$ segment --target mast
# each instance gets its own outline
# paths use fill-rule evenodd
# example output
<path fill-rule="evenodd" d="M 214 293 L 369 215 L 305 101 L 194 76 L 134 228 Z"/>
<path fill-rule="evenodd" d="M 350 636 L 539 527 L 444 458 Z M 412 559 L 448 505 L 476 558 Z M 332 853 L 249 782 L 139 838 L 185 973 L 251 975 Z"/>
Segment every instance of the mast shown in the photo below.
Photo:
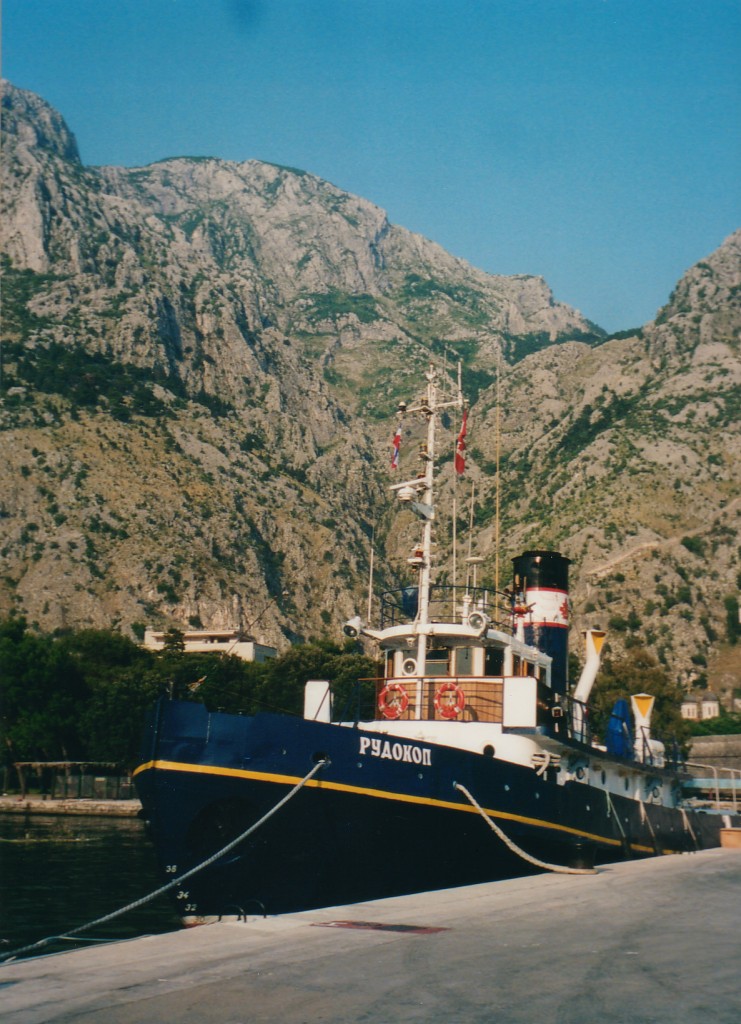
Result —
<path fill-rule="evenodd" d="M 429 607 L 429 597 L 432 569 L 433 524 L 435 519 L 434 488 L 434 473 L 436 453 L 436 418 L 443 409 L 454 407 L 463 408 L 463 398 L 460 386 L 460 369 L 456 398 L 443 400 L 439 397 L 437 384 L 438 374 L 432 364 L 425 376 L 427 381 L 426 397 L 420 404 L 405 409 L 407 413 L 421 412 L 427 420 L 426 445 L 422 453 L 425 469 L 415 479 L 392 485 L 400 500 L 411 503 L 410 507 L 423 521 L 422 542 L 418 549 L 419 555 L 412 561 L 419 566 L 418 587 L 418 608 L 413 631 L 416 636 L 417 687 L 416 700 L 416 719 L 422 718 L 422 699 L 428 639 Z"/>
<path fill-rule="evenodd" d="M 432 529 L 435 512 L 433 488 L 434 480 L 436 408 L 436 375 L 432 367 L 427 374 L 427 403 L 420 408 L 427 420 L 427 431 L 424 473 L 424 488 L 420 495 L 423 504 L 431 510 L 424 518 L 422 547 L 423 563 L 420 567 L 419 580 L 420 589 L 417 621 L 421 624 L 427 624 L 429 613 L 429 587 L 431 579 Z"/>
<path fill-rule="evenodd" d="M 497 368 L 496 393 L 495 449 L 496 473 L 495 516 L 495 595 L 499 595 L 500 585 L 500 505 L 501 483 L 501 421 L 500 417 L 501 403 L 501 348 L 499 354 Z"/>
<path fill-rule="evenodd" d="M 375 537 L 375 522 L 372 529 L 370 555 L 369 576 L 367 614 L 367 620 L 370 624 L 372 620 L 373 579 L 374 571 Z"/>

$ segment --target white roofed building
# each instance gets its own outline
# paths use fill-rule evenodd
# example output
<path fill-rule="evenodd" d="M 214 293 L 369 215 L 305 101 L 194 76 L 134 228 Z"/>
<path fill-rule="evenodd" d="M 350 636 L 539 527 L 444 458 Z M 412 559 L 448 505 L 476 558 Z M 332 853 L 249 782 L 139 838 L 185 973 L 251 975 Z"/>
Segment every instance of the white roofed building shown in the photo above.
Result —
<path fill-rule="evenodd" d="M 235 629 L 214 630 L 200 629 L 181 631 L 183 640 L 185 653 L 220 653 L 233 655 L 247 661 L 260 663 L 276 657 L 278 652 L 276 648 L 259 643 Z M 164 649 L 168 630 L 157 630 L 147 627 L 144 634 L 143 647 L 156 651 Z"/>
<path fill-rule="evenodd" d="M 686 697 L 681 706 L 681 714 L 684 719 L 695 721 L 707 720 L 719 717 L 721 712 L 720 700 L 716 694 L 709 691 L 694 691 Z"/>

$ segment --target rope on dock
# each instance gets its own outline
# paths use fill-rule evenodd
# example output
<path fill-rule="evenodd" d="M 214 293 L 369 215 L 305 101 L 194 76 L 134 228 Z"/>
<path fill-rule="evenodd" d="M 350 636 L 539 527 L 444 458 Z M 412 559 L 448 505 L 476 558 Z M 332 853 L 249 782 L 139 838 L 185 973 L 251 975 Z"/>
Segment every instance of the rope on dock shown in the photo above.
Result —
<path fill-rule="evenodd" d="M 661 850 L 656 835 L 645 807 L 643 801 L 639 799 L 641 821 L 646 823 L 650 832 L 654 850 L 657 856 L 661 855 Z"/>
<path fill-rule="evenodd" d="M 529 854 L 511 840 L 478 803 L 465 786 L 456 782 L 453 786 L 464 795 L 485 820 L 492 830 L 505 844 L 510 850 L 526 861 L 537 867 L 556 873 L 583 875 L 597 873 L 595 868 L 573 868 L 561 865 L 556 865 L 545 862 Z"/>
<path fill-rule="evenodd" d="M 688 815 L 684 807 L 680 806 L 679 809 L 681 813 L 685 830 L 688 831 L 692 839 L 695 851 L 699 850 L 700 847 L 695 833 L 690 823 Z"/>
<path fill-rule="evenodd" d="M 307 775 L 302 779 L 261 818 L 218 851 L 199 864 L 147 895 L 119 909 L 60 935 L 50 936 L 31 944 L 0 955 L 0 965 L 15 960 L 18 956 L 76 936 L 94 927 L 104 924 L 157 898 L 209 866 L 241 843 L 270 819 L 278 811 L 294 797 L 318 771 L 328 763 L 327 758 L 318 761 Z"/>
<path fill-rule="evenodd" d="M 609 817 L 611 813 L 618 826 L 624 846 L 628 849 L 629 843 L 619 815 L 614 806 L 609 790 L 605 789 L 605 793 L 607 804 L 607 816 Z"/>

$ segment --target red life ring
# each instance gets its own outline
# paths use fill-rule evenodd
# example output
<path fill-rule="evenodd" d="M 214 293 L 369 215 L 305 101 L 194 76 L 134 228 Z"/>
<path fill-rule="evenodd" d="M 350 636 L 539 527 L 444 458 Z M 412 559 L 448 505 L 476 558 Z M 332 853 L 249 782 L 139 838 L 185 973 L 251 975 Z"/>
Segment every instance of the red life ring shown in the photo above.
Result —
<path fill-rule="evenodd" d="M 408 707 L 409 700 L 407 692 L 403 684 L 391 682 L 384 687 L 379 694 L 378 707 L 382 715 L 388 719 L 398 719 Z M 390 695 L 392 699 L 386 701 Z"/>
<path fill-rule="evenodd" d="M 463 711 L 466 701 L 465 694 L 459 686 L 452 682 L 444 682 L 435 693 L 434 702 L 436 710 L 444 719 L 455 719 Z M 448 695 L 454 695 L 455 699 L 451 701 Z"/>

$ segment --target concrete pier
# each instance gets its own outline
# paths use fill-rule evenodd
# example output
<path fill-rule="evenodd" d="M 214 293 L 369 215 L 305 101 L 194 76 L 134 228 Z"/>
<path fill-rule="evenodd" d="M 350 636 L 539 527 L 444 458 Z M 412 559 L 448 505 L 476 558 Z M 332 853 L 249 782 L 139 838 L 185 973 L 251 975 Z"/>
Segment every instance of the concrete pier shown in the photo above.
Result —
<path fill-rule="evenodd" d="M 309 1024 L 395 1024 L 400 1021 L 437 1024 L 733 1024 L 741 1020 L 741 851 L 721 850 L 611 865 L 590 876 L 545 875 L 237 923 L 225 923 L 86 949 L 0 966 L 4 1024 L 157 1024 Z"/>
<path fill-rule="evenodd" d="M 111 800 L 76 798 L 64 799 L 46 799 L 42 797 L 16 797 L 0 797 L 0 814 L 31 815 L 40 815 L 53 816 L 57 815 L 111 817 L 136 817 L 141 809 L 141 804 L 138 799 L 122 800 Z"/>

